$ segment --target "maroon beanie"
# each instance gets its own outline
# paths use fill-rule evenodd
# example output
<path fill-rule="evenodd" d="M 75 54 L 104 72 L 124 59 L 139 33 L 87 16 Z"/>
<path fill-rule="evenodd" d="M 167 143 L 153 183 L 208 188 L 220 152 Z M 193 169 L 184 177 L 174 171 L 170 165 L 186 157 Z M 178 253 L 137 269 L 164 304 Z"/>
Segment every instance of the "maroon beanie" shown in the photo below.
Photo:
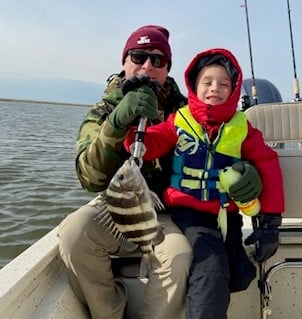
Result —
<path fill-rule="evenodd" d="M 142 27 L 141 27 L 132 33 L 128 39 L 125 45 L 122 56 L 122 61 L 123 65 L 129 50 L 136 49 L 157 49 L 161 51 L 167 59 L 168 63 L 168 71 L 171 67 L 171 49 L 168 41 L 169 37 L 169 31 L 165 28 L 161 26 L 153 25 L 147 25 Z"/>

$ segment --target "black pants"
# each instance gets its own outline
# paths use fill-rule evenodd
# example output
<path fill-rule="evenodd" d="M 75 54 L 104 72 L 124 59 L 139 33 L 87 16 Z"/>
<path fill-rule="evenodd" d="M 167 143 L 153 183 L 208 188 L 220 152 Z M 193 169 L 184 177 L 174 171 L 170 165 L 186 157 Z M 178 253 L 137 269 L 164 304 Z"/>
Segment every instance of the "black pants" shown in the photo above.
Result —
<path fill-rule="evenodd" d="M 226 241 L 223 242 L 221 234 L 217 227 L 217 216 L 210 214 L 198 212 L 182 207 L 179 207 L 172 210 L 172 219 L 182 230 L 192 245 L 194 256 L 190 271 L 188 282 L 188 290 L 186 302 L 186 319 L 226 319 L 230 298 L 230 292 L 246 289 L 249 284 L 256 276 L 256 269 L 247 256 L 242 245 L 242 234 L 241 230 L 242 222 L 242 217 L 236 213 L 228 215 L 228 232 Z"/>

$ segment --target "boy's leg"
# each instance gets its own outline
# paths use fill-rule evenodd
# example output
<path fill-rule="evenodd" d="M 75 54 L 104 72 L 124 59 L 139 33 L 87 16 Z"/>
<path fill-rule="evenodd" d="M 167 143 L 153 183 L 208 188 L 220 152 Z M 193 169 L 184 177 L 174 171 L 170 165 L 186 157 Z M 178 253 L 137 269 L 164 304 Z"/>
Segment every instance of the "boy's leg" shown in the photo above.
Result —
<path fill-rule="evenodd" d="M 193 260 L 190 272 L 188 284 L 188 291 L 186 303 L 186 319 L 226 319 L 226 315 L 230 299 L 229 284 L 229 267 L 224 244 L 220 231 L 217 228 L 217 216 L 211 214 L 198 212 L 184 207 L 178 207 L 173 210 L 172 217 L 173 221 L 182 229 L 189 241 L 193 250 Z"/>
<path fill-rule="evenodd" d="M 186 307 L 187 319 L 226 319 L 230 299 L 229 284 L 229 269 L 228 262 L 223 241 L 219 232 L 211 229 L 206 230 L 205 227 L 191 227 L 186 230 L 186 234 L 192 244 L 194 257 L 190 273 L 189 282 L 189 286 Z"/>

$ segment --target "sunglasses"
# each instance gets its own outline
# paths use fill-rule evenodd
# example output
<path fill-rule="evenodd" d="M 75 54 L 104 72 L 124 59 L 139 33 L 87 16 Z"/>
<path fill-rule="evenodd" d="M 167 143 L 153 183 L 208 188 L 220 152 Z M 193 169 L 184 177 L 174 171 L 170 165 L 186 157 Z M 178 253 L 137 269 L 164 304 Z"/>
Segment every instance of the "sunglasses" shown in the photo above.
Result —
<path fill-rule="evenodd" d="M 161 68 L 165 66 L 167 62 L 167 58 L 163 55 L 159 54 L 150 54 L 143 51 L 130 50 L 128 53 L 130 55 L 132 63 L 139 65 L 143 65 L 149 57 L 153 67 L 157 68 Z"/>

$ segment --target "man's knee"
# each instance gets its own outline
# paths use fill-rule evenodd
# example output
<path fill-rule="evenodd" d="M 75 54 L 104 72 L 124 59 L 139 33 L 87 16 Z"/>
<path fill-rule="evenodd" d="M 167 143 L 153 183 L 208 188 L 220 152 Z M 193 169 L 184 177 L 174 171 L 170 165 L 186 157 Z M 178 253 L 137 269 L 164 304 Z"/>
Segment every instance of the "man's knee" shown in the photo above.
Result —
<path fill-rule="evenodd" d="M 76 211 L 67 216 L 60 224 L 58 229 L 59 247 L 61 255 L 66 255 L 64 254 L 73 255 L 77 255 L 79 250 L 84 247 L 85 238 L 87 234 L 88 225 L 91 221 L 92 217 L 92 213 L 87 206 L 83 206 Z"/>

